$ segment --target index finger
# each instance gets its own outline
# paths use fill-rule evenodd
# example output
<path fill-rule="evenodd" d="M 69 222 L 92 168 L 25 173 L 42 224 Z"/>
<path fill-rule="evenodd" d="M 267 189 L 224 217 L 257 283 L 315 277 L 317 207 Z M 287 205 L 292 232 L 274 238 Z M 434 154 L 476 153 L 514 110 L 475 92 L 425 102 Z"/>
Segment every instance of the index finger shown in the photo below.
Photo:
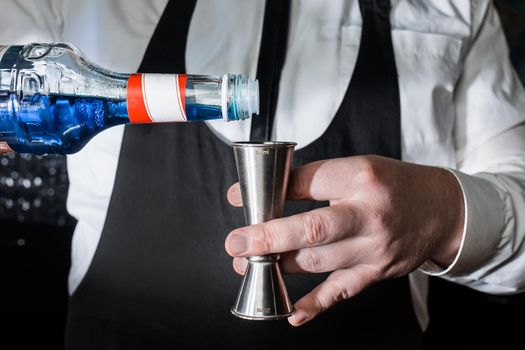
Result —
<path fill-rule="evenodd" d="M 349 158 L 338 158 L 313 162 L 296 168 L 292 170 L 288 184 L 287 199 L 296 199 L 325 201 L 344 198 L 351 191 L 350 182 L 353 175 L 352 168 L 352 160 Z M 230 204 L 237 207 L 242 207 L 242 199 L 239 182 L 237 182 L 230 187 L 227 193 L 227 197 Z"/>
<path fill-rule="evenodd" d="M 353 161 L 351 157 L 339 158 L 313 162 L 296 168 L 291 172 L 288 186 L 287 197 L 289 199 L 311 200 L 324 201 L 340 199 L 347 197 L 351 191 L 351 181 L 354 174 L 353 167 Z"/>

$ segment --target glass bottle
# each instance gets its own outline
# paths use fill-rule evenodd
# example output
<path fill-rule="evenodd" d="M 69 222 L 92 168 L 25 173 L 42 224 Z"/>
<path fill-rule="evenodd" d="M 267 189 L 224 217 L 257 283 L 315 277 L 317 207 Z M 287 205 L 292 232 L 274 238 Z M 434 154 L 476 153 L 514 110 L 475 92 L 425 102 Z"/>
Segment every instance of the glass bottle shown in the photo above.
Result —
<path fill-rule="evenodd" d="M 226 121 L 243 120 L 258 114 L 259 104 L 258 82 L 243 75 L 226 74 L 221 76 L 174 74 L 128 74 L 112 72 L 98 66 L 86 59 L 80 51 L 70 44 L 64 43 L 49 44 L 43 43 L 35 43 L 24 46 L 0 46 L 0 153 L 11 152 L 42 154 L 69 154 L 77 152 L 96 134 L 112 126 L 131 123 L 188 122 L 221 119 Z"/>

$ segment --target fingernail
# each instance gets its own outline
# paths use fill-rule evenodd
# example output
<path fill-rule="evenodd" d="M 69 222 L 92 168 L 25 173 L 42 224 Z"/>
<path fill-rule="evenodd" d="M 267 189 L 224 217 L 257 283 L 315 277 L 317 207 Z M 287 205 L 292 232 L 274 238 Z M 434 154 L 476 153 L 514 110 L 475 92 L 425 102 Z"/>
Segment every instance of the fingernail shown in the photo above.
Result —
<path fill-rule="evenodd" d="M 242 204 L 242 200 L 239 186 L 233 186 L 230 190 L 230 199 L 232 200 L 232 204 L 237 205 L 238 205 Z"/>
<path fill-rule="evenodd" d="M 234 255 L 238 255 L 248 250 L 248 242 L 246 238 L 240 235 L 233 235 L 229 242 L 229 248 L 230 252 Z"/>
<path fill-rule="evenodd" d="M 246 270 L 248 262 L 246 258 L 235 258 L 234 260 L 235 270 L 242 274 L 244 274 Z"/>
<path fill-rule="evenodd" d="M 303 311 L 302 310 L 298 310 L 291 316 L 289 320 L 292 325 L 299 325 L 303 323 L 306 319 L 307 318 L 307 314 Z"/>

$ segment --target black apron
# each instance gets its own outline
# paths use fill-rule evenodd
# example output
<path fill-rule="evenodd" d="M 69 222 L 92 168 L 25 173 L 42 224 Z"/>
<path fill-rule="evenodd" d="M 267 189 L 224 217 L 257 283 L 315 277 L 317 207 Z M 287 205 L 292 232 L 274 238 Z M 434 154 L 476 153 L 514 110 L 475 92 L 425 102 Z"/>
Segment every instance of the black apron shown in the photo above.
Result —
<path fill-rule="evenodd" d="M 227 188 L 238 180 L 232 148 L 221 140 L 203 123 L 126 127 L 124 135 L 115 184 L 104 229 L 90 268 L 80 285 L 70 299 L 66 346 L 70 350 L 133 349 L 328 349 L 337 348 L 360 349 L 415 349 L 419 347 L 421 334 L 414 314 L 407 277 L 378 283 L 351 300 L 342 302 L 299 329 L 290 326 L 287 321 L 247 321 L 231 316 L 230 311 L 242 279 L 232 271 L 232 259 L 224 251 L 224 239 L 232 229 L 245 225 L 242 209 L 231 207 L 226 200 Z M 318 160 L 362 154 L 377 154 L 400 159 L 400 110 L 398 84 L 389 23 L 390 0 L 361 0 L 363 27 L 361 46 L 355 70 L 342 104 L 328 129 L 314 142 L 294 154 L 295 166 Z M 290 1 L 267 0 L 258 71 L 261 82 L 261 109 L 266 117 L 253 120 L 252 139 L 268 138 L 277 99 L 279 77 L 284 61 Z M 183 72 L 186 38 L 194 2 L 170 1 L 158 25 L 141 66 L 143 72 Z M 324 280 L 328 274 L 284 276 L 291 300 L 297 300 Z M 286 215 L 317 208 L 328 203 L 299 201 L 287 203 Z M 166 46 L 174 46 L 174 51 L 166 52 Z"/>

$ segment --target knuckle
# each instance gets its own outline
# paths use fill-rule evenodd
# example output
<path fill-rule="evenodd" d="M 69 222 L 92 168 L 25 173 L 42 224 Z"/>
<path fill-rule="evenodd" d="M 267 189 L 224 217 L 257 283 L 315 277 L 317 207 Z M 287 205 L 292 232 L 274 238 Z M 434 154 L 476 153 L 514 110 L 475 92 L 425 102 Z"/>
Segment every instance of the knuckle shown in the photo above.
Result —
<path fill-rule="evenodd" d="M 361 291 L 367 288 L 371 285 L 380 281 L 388 277 L 385 273 L 384 269 L 378 264 L 364 264 L 360 266 L 360 275 L 359 290 Z"/>
<path fill-rule="evenodd" d="M 350 298 L 352 294 L 351 295 L 351 291 L 342 284 L 340 280 L 336 279 L 332 281 L 332 300 L 336 303 Z"/>
<path fill-rule="evenodd" d="M 392 236 L 393 233 L 399 225 L 400 220 L 398 215 L 389 208 L 386 208 L 380 205 L 379 207 L 371 208 L 367 211 L 367 223 L 374 235 L 382 238 L 387 239 Z"/>
<path fill-rule="evenodd" d="M 328 283 L 325 286 L 326 289 L 321 293 L 318 293 L 314 295 L 313 301 L 320 313 L 325 311 L 334 305 L 341 301 L 348 299 L 352 296 L 351 290 L 345 287 L 343 281 L 336 279 L 330 279 Z"/>
<path fill-rule="evenodd" d="M 276 233 L 272 224 L 271 223 L 267 223 L 262 225 L 262 241 L 264 249 L 267 252 L 272 252 L 276 249 L 278 248 L 279 243 L 277 239 L 278 235 Z"/>
<path fill-rule="evenodd" d="M 375 223 L 376 228 L 379 232 L 384 233 L 388 232 L 390 225 L 390 221 L 391 221 L 388 214 L 383 209 L 379 208 L 373 212 L 373 219 Z"/>
<path fill-rule="evenodd" d="M 327 303 L 322 300 L 319 295 L 314 295 L 313 297 L 313 301 L 315 305 L 315 307 L 318 311 L 320 314 L 328 309 L 328 307 Z"/>
<path fill-rule="evenodd" d="M 306 272 L 318 273 L 324 271 L 324 265 L 323 260 L 320 255 L 316 254 L 312 252 L 309 252 L 306 257 L 304 263 Z"/>
<path fill-rule="evenodd" d="M 385 243 L 381 245 L 379 251 L 382 257 L 382 260 L 385 261 L 392 261 L 394 258 L 393 250 L 391 247 L 391 245 L 385 242 Z"/>
<path fill-rule="evenodd" d="M 357 176 L 361 183 L 370 186 L 376 186 L 379 182 L 379 177 L 380 173 L 374 158 L 370 157 L 359 157 Z"/>
<path fill-rule="evenodd" d="M 332 283 L 334 287 L 334 299 L 337 302 L 349 299 L 358 294 L 367 286 L 362 278 L 352 278 L 350 284 L 347 276 L 346 279 L 344 273 L 336 274 L 340 271 L 336 271 L 332 279 Z"/>
<path fill-rule="evenodd" d="M 391 241 L 387 240 L 382 240 L 376 244 L 375 252 L 376 256 L 376 261 L 375 265 L 379 273 L 382 274 L 386 273 L 392 265 L 397 259 L 396 254 L 396 250 Z"/>
<path fill-rule="evenodd" d="M 317 245 L 324 242 L 326 240 L 327 232 L 325 223 L 323 219 L 319 215 L 313 214 L 306 214 L 302 216 L 302 223 L 305 236 L 306 240 L 311 245 Z"/>

